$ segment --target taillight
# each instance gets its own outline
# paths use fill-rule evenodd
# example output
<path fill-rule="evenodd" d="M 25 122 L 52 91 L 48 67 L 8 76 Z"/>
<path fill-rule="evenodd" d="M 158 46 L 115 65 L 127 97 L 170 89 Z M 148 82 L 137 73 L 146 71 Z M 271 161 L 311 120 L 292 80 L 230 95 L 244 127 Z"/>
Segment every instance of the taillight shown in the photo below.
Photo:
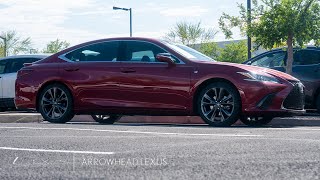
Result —
<path fill-rule="evenodd" d="M 17 74 L 17 77 L 21 77 L 29 74 L 33 72 L 34 70 L 30 68 L 24 68 L 20 70 L 19 70 Z"/>

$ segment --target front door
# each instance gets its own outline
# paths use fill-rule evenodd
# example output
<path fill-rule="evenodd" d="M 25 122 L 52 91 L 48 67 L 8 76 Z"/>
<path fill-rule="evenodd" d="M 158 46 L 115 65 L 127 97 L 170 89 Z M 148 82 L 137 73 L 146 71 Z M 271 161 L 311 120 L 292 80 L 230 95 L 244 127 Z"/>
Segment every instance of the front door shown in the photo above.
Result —
<path fill-rule="evenodd" d="M 119 59 L 122 63 L 121 74 L 122 72 L 122 77 L 119 83 L 121 101 L 125 108 L 134 109 L 146 113 L 151 112 L 154 110 L 159 112 L 159 108 L 164 110 L 178 110 L 185 111 L 187 108 L 188 101 L 190 101 L 190 77 L 192 68 L 177 59 L 172 57 L 176 63 L 175 66 L 170 66 L 166 63 L 160 62 L 155 58 L 158 53 L 168 53 L 158 46 L 148 42 L 140 41 L 125 41 L 122 45 L 122 50 L 124 51 Z"/>

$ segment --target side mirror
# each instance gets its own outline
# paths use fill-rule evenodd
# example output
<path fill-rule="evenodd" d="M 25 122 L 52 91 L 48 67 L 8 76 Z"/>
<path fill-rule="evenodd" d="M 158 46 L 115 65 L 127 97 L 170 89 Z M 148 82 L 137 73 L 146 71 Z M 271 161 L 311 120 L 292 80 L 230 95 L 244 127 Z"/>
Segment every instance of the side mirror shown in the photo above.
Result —
<path fill-rule="evenodd" d="M 169 53 L 159 53 L 158 55 L 157 53 L 156 59 L 160 62 L 165 62 L 169 64 L 169 66 L 174 66 L 175 64 Z"/>

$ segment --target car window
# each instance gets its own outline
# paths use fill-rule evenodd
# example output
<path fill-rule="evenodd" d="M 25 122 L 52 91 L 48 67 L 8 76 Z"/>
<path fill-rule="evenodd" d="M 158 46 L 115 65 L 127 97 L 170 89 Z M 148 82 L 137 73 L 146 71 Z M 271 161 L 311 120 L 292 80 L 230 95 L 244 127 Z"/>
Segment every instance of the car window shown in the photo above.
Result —
<path fill-rule="evenodd" d="M 7 72 L 5 73 L 14 73 L 20 70 L 24 65 L 24 63 L 32 63 L 36 61 L 40 60 L 40 58 L 18 58 L 20 59 L 15 59 L 8 61 L 7 67 L 5 71 Z"/>
<path fill-rule="evenodd" d="M 6 65 L 6 61 L 2 60 L 1 62 L 0 60 L 0 74 L 4 74 L 5 72 Z"/>
<path fill-rule="evenodd" d="M 294 60 L 293 65 L 302 65 L 319 64 L 320 62 L 320 51 L 310 50 L 299 50 L 294 53 Z"/>
<path fill-rule="evenodd" d="M 285 51 L 281 51 L 281 52 L 268 53 L 263 56 L 260 57 L 251 63 L 251 65 L 263 67 L 271 67 L 284 66 L 284 59 L 286 55 L 286 53 Z"/>
<path fill-rule="evenodd" d="M 66 58 L 72 61 L 78 62 L 99 61 L 109 61 L 109 62 L 118 60 L 117 59 L 118 53 L 118 47 L 119 43 L 115 41 L 111 41 L 113 42 L 107 42 L 94 44 L 86 46 L 71 52 L 65 55 Z"/>
<path fill-rule="evenodd" d="M 151 43 L 140 41 L 126 41 L 124 42 L 123 43 L 123 49 L 125 49 L 125 51 L 124 53 L 120 53 L 119 61 L 142 62 L 158 62 L 157 58 L 156 60 L 156 55 L 160 53 L 168 53 L 165 50 Z"/>

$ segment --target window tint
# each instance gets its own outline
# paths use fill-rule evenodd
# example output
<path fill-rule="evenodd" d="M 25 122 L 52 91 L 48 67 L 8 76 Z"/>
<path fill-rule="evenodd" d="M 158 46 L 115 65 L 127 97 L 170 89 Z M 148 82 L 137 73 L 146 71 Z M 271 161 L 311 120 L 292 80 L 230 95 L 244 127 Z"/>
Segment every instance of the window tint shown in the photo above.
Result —
<path fill-rule="evenodd" d="M 284 66 L 284 59 L 286 55 L 286 52 L 282 51 L 281 52 L 269 53 L 257 59 L 251 63 L 251 65 L 265 67 L 269 67 Z"/>
<path fill-rule="evenodd" d="M 112 41 L 114 42 L 107 42 L 90 45 L 76 50 L 71 52 L 67 54 L 66 55 L 65 57 L 72 61 L 82 61 L 86 62 L 91 61 L 115 61 L 117 60 L 118 52 L 118 42 Z"/>
<path fill-rule="evenodd" d="M 299 50 L 294 53 L 294 60 L 293 65 L 302 65 L 319 64 L 320 62 L 320 51 L 310 50 Z"/>
<path fill-rule="evenodd" d="M 155 45 L 147 42 L 135 41 L 125 41 L 123 45 L 123 48 L 127 50 L 126 51 L 125 53 L 121 53 L 121 56 L 119 57 L 119 61 L 123 61 L 140 62 L 158 62 L 156 58 L 156 55 L 160 53 L 167 53 L 166 51 Z"/>
<path fill-rule="evenodd" d="M 1 61 L 0 62 L 0 74 L 3 74 L 5 71 L 6 63 L 7 62 L 3 60 Z"/>
<path fill-rule="evenodd" d="M 36 58 L 18 58 L 20 59 L 15 59 L 8 61 L 6 72 L 7 73 L 14 73 L 20 70 L 24 65 L 24 63 L 32 63 L 41 59 Z"/>

